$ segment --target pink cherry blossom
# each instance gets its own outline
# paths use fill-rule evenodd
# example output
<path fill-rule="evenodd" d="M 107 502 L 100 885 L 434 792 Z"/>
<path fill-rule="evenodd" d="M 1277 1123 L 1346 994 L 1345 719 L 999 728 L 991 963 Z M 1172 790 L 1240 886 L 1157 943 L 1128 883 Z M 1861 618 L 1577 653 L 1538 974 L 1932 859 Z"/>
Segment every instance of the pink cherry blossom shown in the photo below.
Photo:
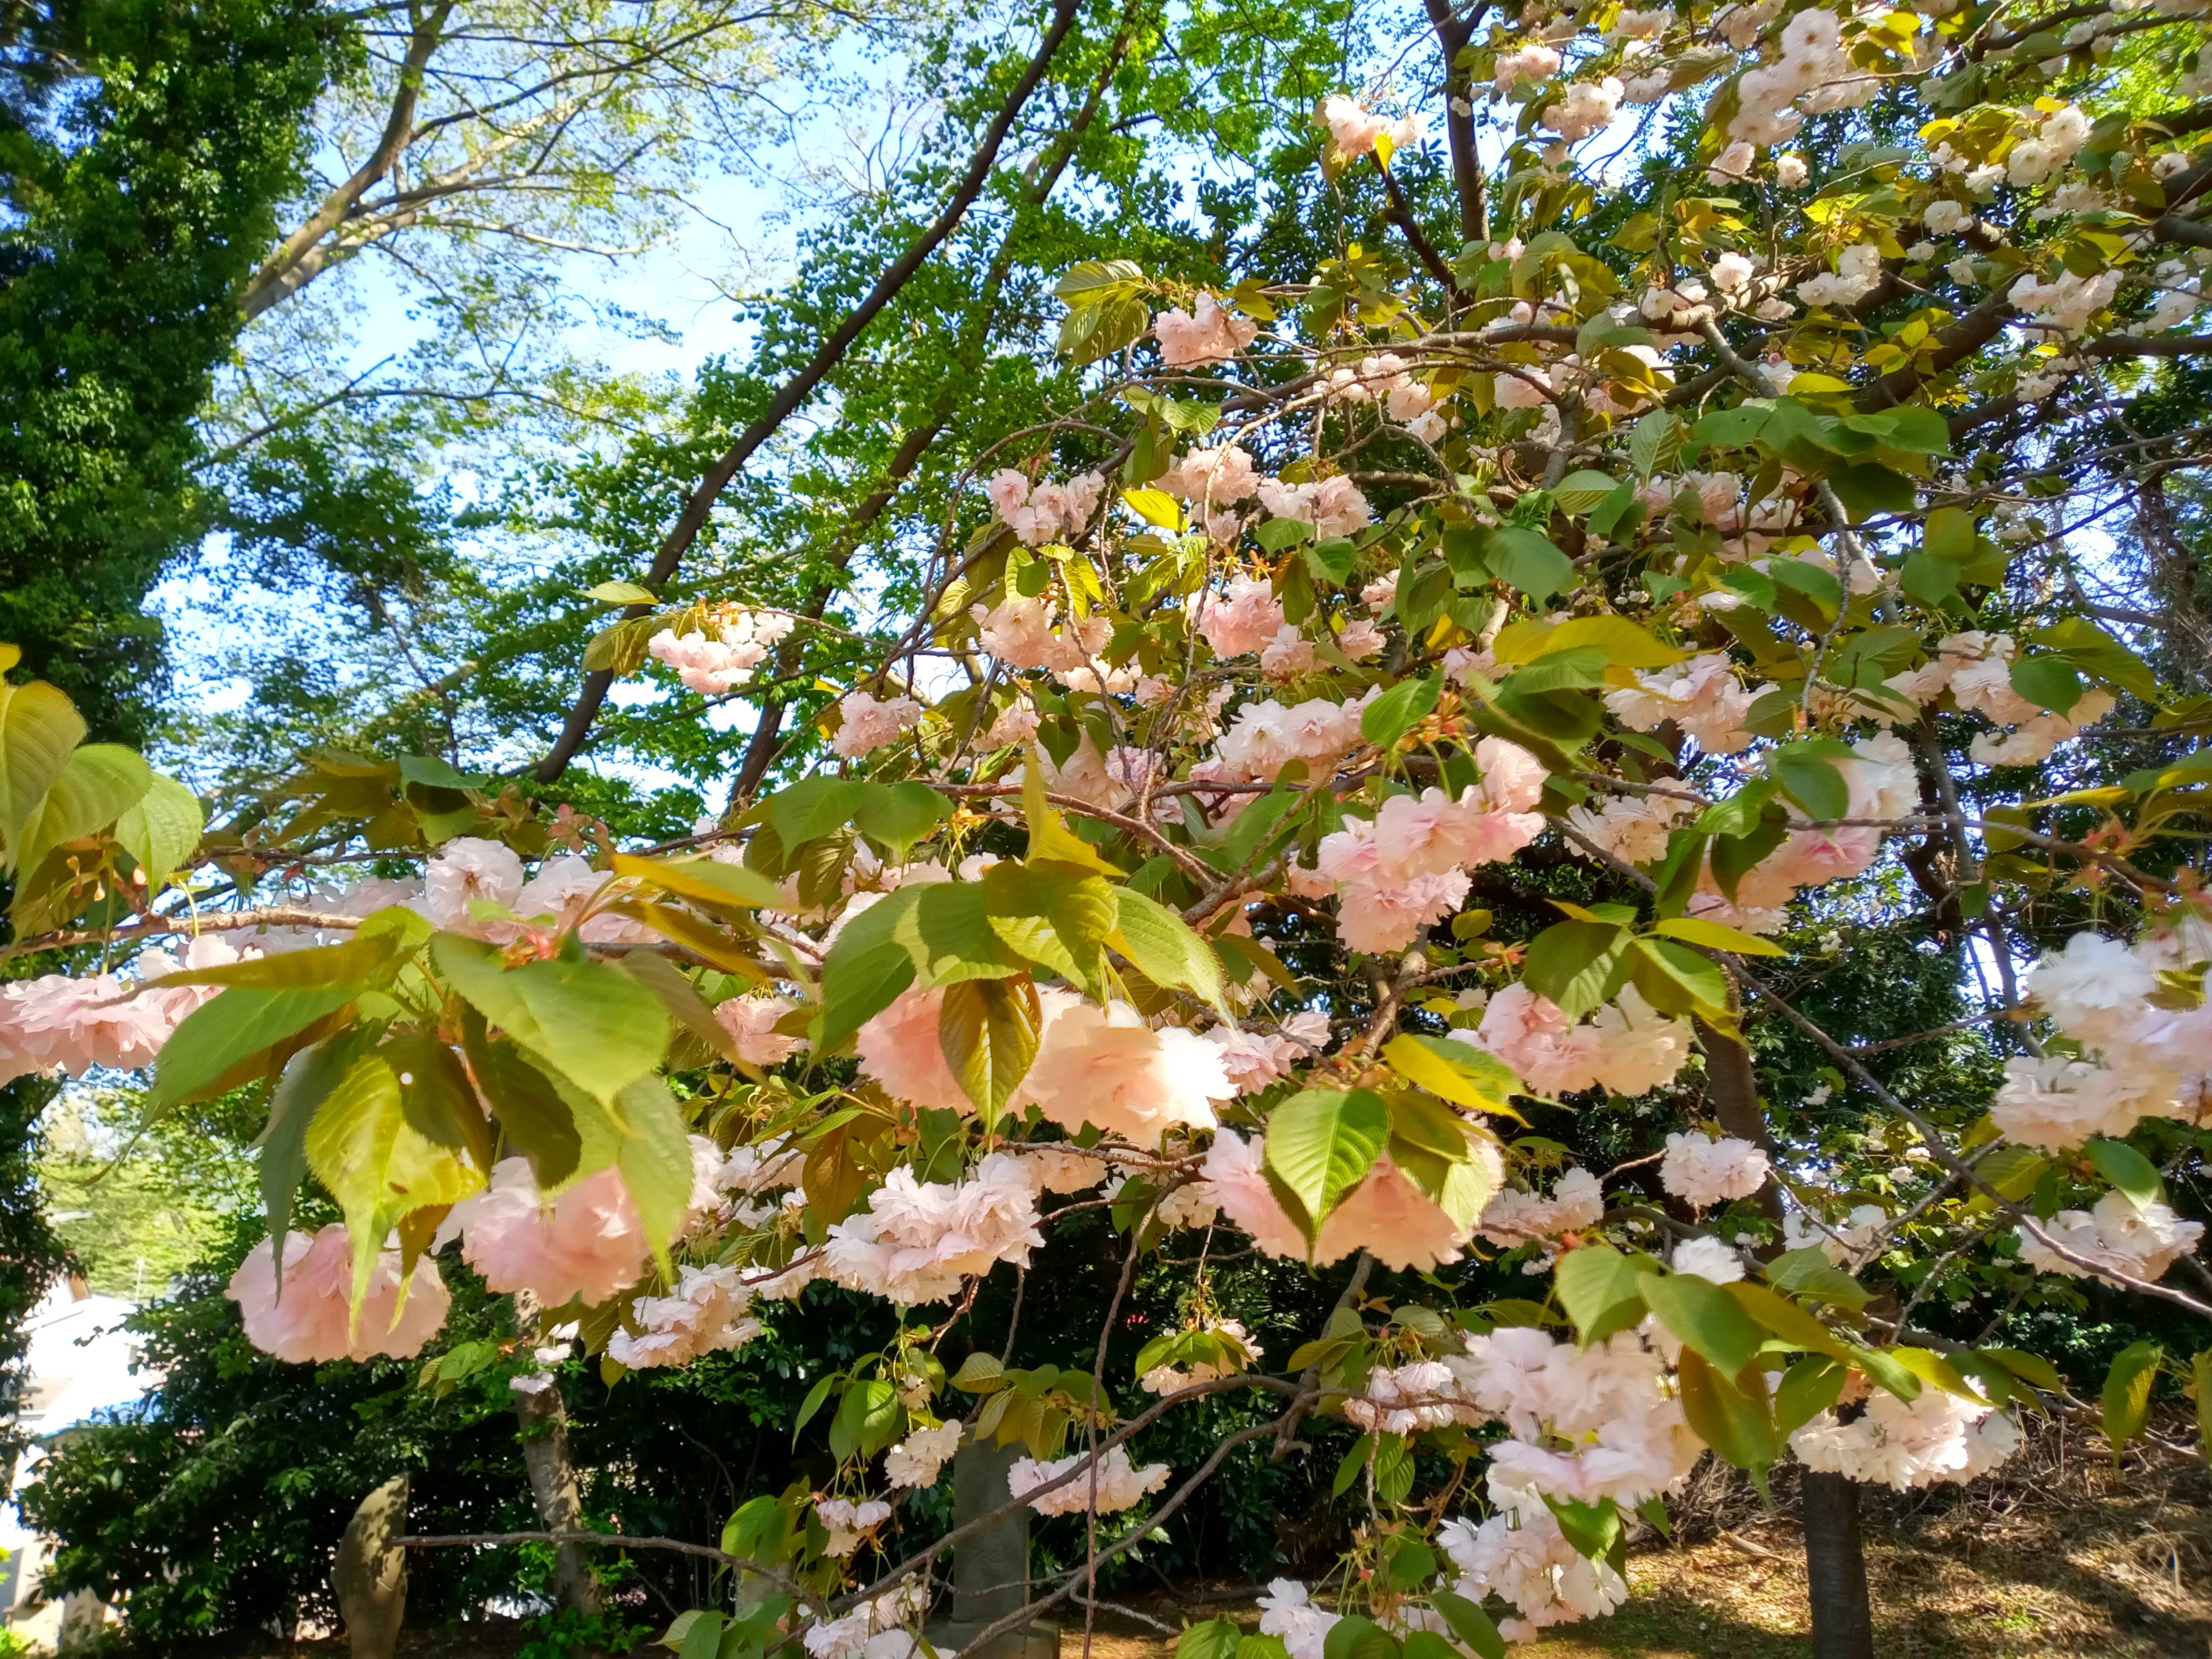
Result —
<path fill-rule="evenodd" d="M 281 1284 L 270 1239 L 264 1238 L 249 1252 L 229 1281 L 225 1295 L 239 1304 L 246 1337 L 255 1346 L 287 1363 L 414 1357 L 442 1326 L 450 1305 L 450 1295 L 428 1254 L 418 1257 L 410 1279 L 404 1306 L 399 1301 L 399 1251 L 387 1249 L 375 1256 L 357 1320 L 351 1319 L 352 1251 L 343 1224 L 331 1224 L 310 1235 L 294 1231 L 286 1235 Z"/>

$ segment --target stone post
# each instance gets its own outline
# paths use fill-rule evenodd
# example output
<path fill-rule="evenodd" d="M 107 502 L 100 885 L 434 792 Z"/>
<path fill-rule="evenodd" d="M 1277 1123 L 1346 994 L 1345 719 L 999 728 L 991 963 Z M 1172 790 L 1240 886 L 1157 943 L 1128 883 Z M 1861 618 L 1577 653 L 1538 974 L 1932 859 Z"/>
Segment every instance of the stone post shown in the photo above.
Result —
<path fill-rule="evenodd" d="M 930 1643 L 945 1659 L 951 1659 L 992 1624 L 1029 1604 L 1029 1510 L 1025 1504 L 954 1547 L 953 1601 L 951 1618 L 931 1625 L 926 1631 Z M 954 1525 L 960 1526 L 1011 1503 L 1007 1472 L 1024 1451 L 1019 1443 L 1001 1448 L 988 1437 L 977 1440 L 971 1431 L 953 1458 Z M 1058 1645 L 1057 1626 L 1041 1620 L 1006 1632 L 970 1659 L 1055 1659 Z"/>
<path fill-rule="evenodd" d="M 402 1473 L 380 1486 L 364 1500 L 345 1528 L 338 1550 L 333 1580 L 353 1659 L 392 1659 L 404 1619 L 407 1578 L 406 1550 L 398 1540 L 404 1534 L 409 1477 Z"/>

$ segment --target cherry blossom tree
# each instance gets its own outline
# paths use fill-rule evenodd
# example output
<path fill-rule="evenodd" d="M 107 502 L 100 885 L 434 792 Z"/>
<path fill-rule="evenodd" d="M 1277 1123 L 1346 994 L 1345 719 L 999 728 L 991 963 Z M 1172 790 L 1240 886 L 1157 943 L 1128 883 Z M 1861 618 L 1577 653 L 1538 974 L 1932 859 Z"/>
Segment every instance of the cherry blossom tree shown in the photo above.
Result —
<path fill-rule="evenodd" d="M 886 1524 L 969 1434 L 1024 1445 L 1005 1503 L 1086 1517 L 1086 1552 L 1039 1600 L 1095 1607 L 1097 1578 L 1251 1440 L 1297 1456 L 1302 1422 L 1344 1419 L 1365 1516 L 1327 1583 L 1276 1583 L 1260 1628 L 1291 1659 L 1480 1655 L 1621 1604 L 1623 1540 L 1710 1453 L 1751 1474 L 1802 1464 L 1819 1652 L 1870 1651 L 1854 1492 L 1970 1480 L 2011 1454 L 2026 1412 L 2093 1416 L 2118 1455 L 2173 1371 L 2212 1399 L 2212 1352 L 2129 1347 L 2092 1405 L 2035 1352 L 1942 1333 L 1923 1304 L 1968 1270 L 2017 1301 L 2090 1279 L 2202 1322 L 2212 1292 L 2186 1191 L 2203 1164 L 2212 908 L 2202 893 L 2203 706 L 2130 614 L 2100 602 L 2096 522 L 2201 460 L 2199 431 L 2149 418 L 2165 377 L 2193 355 L 2208 127 L 2197 9 L 1705 7 L 1462 14 L 1436 0 L 1433 97 L 1347 88 L 1314 111 L 1324 179 L 1384 191 L 1401 252 L 1348 244 L 1310 278 L 1193 291 L 1121 259 L 1067 271 L 1061 349 L 1088 370 L 1082 397 L 977 459 L 893 635 L 869 642 L 779 779 L 673 843 L 636 848 L 442 762 L 324 757 L 258 806 L 205 826 L 195 797 L 83 729 L 52 686 L 12 685 L 0 710 L 0 815 L 21 951 L 99 946 L 101 967 L 0 987 L 0 1054 L 15 1073 L 150 1066 L 152 1109 L 258 1086 L 270 1236 L 231 1285 L 251 1339 L 287 1362 L 426 1352 L 457 1261 L 538 1311 L 517 1381 L 580 1341 L 611 1380 L 751 1340 L 768 1306 L 835 1283 L 902 1310 L 895 1340 L 819 1386 L 797 1428 L 825 1434 L 838 1472 L 819 1492 L 750 1498 L 720 1546 L 772 1593 L 689 1614 L 674 1638 L 734 1653 L 907 1654 L 959 1532 L 898 1559 Z M 1188 1316 L 1115 1378 L 1094 1358 L 1015 1370 L 981 1349 L 950 1371 L 937 1351 L 990 1277 L 1049 1265 L 1062 1218 L 1104 1206 L 1126 1237 L 1122 1282 L 1179 1235 L 1223 1236 L 1343 1277 L 1335 1311 L 1292 1352 L 1266 1353 L 1209 1299 L 1204 1249 L 1186 1249 Z M 1988 978 L 1986 1003 L 1939 1031 L 1824 1024 L 1789 988 L 1815 930 L 1872 936 L 1888 906 L 1928 917 L 1925 941 Z M 803 617 L 616 583 L 596 665 L 737 696 Z M 1808 1045 L 1880 1133 L 1840 1146 L 1768 1085 L 1755 1025 Z M 1528 1114 L 1620 1110 L 1663 1114 L 1662 1151 L 1609 1169 L 1565 1163 Z M 1891 1087 L 1868 1056 L 1968 1033 L 1996 1081 L 1967 1110 Z M 1235 1390 L 1270 1411 L 1188 1472 L 1144 1460 L 1146 1429 L 1180 1406 Z M 1397 178 L 1440 112 L 1460 249 L 1449 258 Z M 1463 1303 L 1452 1273 L 1501 1257 L 1526 1272 L 1526 1297 Z M 310 1176 L 344 1215 L 310 1237 L 289 1224 Z M 1185 1632 L 1191 1659 L 1236 1646 L 1218 1620 Z M 373 857 L 421 872 L 343 883 Z"/>

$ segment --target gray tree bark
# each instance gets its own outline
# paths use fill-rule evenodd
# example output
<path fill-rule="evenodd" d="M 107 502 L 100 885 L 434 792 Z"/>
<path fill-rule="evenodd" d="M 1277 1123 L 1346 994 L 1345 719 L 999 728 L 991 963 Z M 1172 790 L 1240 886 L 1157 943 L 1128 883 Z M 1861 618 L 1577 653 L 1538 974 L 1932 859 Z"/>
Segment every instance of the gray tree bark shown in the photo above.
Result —
<path fill-rule="evenodd" d="M 564 1402 L 556 1382 L 549 1377 L 541 1389 L 515 1392 L 515 1409 L 520 1425 L 522 1453 L 541 1526 L 550 1533 L 586 1531 L 581 1508 L 580 1483 L 568 1455 Z M 566 1541 L 556 1546 L 553 1589 L 557 1604 L 588 1616 L 601 1610 L 599 1591 L 580 1545 Z M 517 1332 L 534 1332 L 538 1322 L 539 1309 L 536 1297 L 520 1291 L 514 1298 Z"/>

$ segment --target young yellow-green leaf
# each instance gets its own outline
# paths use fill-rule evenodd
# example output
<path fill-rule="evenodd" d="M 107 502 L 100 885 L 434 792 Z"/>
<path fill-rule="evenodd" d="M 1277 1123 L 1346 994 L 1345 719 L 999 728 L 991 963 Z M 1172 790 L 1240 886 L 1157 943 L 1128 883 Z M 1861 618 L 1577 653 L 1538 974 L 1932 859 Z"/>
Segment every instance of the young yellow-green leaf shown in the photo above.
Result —
<path fill-rule="evenodd" d="M 868 783 L 855 805 L 852 817 L 857 830 L 888 850 L 895 862 L 905 863 L 914 844 L 952 815 L 955 805 L 949 798 L 921 781 L 911 780 L 891 785 Z"/>
<path fill-rule="evenodd" d="M 48 851 L 63 843 L 109 828 L 146 796 L 154 781 L 151 769 L 140 755 L 123 745 L 94 743 L 76 749 L 21 835 L 21 854 L 25 869 L 35 870 Z"/>
<path fill-rule="evenodd" d="M 822 1009 L 811 1040 L 817 1054 L 836 1048 L 912 985 L 915 976 L 915 960 L 900 936 L 902 926 L 925 889 L 919 884 L 899 887 L 846 923 L 825 958 L 822 975 Z"/>
<path fill-rule="evenodd" d="M 1651 932 L 1690 944 L 1741 955 L 1781 957 L 1788 954 L 1782 947 L 1767 939 L 1745 933 L 1732 927 L 1701 918 L 1683 916 L 1667 919 L 1655 923 Z"/>
<path fill-rule="evenodd" d="M 308 1167 L 337 1202 L 345 1219 L 354 1265 L 353 1309 L 357 1318 L 372 1267 L 394 1224 L 409 1212 L 431 1206 L 450 1206 L 482 1188 L 484 1176 L 450 1150 L 427 1139 L 407 1122 L 397 1076 L 380 1053 L 357 1053 L 352 1064 L 317 1109 L 307 1130 L 305 1147 Z"/>
<path fill-rule="evenodd" d="M 2142 1431 L 2148 1419 L 2150 1395 L 2163 1357 L 2162 1346 L 2145 1339 L 2130 1345 L 2115 1356 L 2102 1389 L 2103 1425 L 2116 1469 L 2126 1443 Z"/>
<path fill-rule="evenodd" d="M 1173 910 L 1125 886 L 1115 889 L 1116 927 L 1105 941 L 1157 985 L 1187 990 L 1225 1013 L 1219 959 L 1207 944 Z"/>
<path fill-rule="evenodd" d="M 1314 1089 L 1302 1091 L 1276 1107 L 1266 1122 L 1265 1164 L 1304 1208 L 1306 1217 L 1316 1231 L 1343 1196 L 1365 1177 L 1382 1152 L 1390 1133 L 1390 1113 L 1382 1098 L 1371 1091 Z"/>
<path fill-rule="evenodd" d="M 667 1048 L 671 1018 L 658 998 L 636 981 L 601 962 L 554 959 L 503 970 L 495 948 L 456 934 L 441 932 L 432 941 L 432 959 L 438 971 L 460 994 L 538 1060 L 604 1103 L 658 1066 Z"/>
<path fill-rule="evenodd" d="M 1029 864 L 1054 863 L 1071 864 L 1092 873 L 1120 877 L 1123 872 L 1103 857 L 1091 845 L 1068 830 L 1057 810 L 1049 805 L 1036 750 L 1031 750 L 1026 763 L 1024 787 L 1024 815 L 1030 832 L 1026 858 Z"/>
<path fill-rule="evenodd" d="M 1842 1358 L 1847 1352 L 1847 1346 L 1814 1316 L 1768 1287 L 1745 1280 L 1724 1286 L 1725 1291 L 1768 1332 L 1803 1350 Z"/>
<path fill-rule="evenodd" d="M 996 1119 L 1036 1057 L 1042 1018 L 1035 988 L 1026 978 L 969 980 L 946 987 L 939 1014 L 939 1043 L 946 1062 L 969 1098 L 991 1121 Z"/>
<path fill-rule="evenodd" d="M 1492 653 L 1498 662 L 1510 664 L 1534 662 L 1544 657 L 1576 649 L 1595 648 L 1608 665 L 1634 669 L 1651 669 L 1685 661 L 1690 653 L 1680 647 L 1661 642 L 1645 628 L 1621 616 L 1596 616 L 1574 618 L 1555 623 L 1529 617 L 1512 623 L 1499 632 Z"/>
<path fill-rule="evenodd" d="M 650 590 L 633 582 L 609 580 L 586 591 L 585 596 L 610 605 L 624 606 L 634 604 L 657 604 L 659 597 Z"/>
<path fill-rule="evenodd" d="M 1442 675 L 1435 674 L 1402 680 L 1371 700 L 1361 712 L 1360 725 L 1363 736 L 1370 742 L 1386 750 L 1393 749 L 1404 735 L 1437 708 L 1441 695 Z"/>
<path fill-rule="evenodd" d="M 0 842 L 4 842 L 5 866 L 12 871 L 21 864 L 25 832 L 69 763 L 71 753 L 86 736 L 86 726 L 65 693 L 42 680 L 20 685 L 0 681 Z"/>
<path fill-rule="evenodd" d="M 1520 1091 L 1520 1082 L 1510 1067 L 1486 1051 L 1455 1040 L 1402 1032 L 1388 1040 L 1381 1053 L 1385 1062 L 1410 1082 L 1456 1103 L 1487 1112 L 1520 1117 L 1509 1103 L 1510 1095 Z"/>
<path fill-rule="evenodd" d="M 1182 508 L 1174 497 L 1164 490 L 1149 487 L 1124 489 L 1121 493 L 1123 502 L 1141 518 L 1171 532 L 1180 534 L 1185 526 Z"/>
<path fill-rule="evenodd" d="M 157 989 L 194 985 L 247 986 L 263 989 L 344 989 L 352 996 L 365 991 L 391 962 L 391 939 L 356 938 L 338 945 L 280 951 L 197 969 L 181 970 L 148 981 L 148 988 Z"/>
<path fill-rule="evenodd" d="M 1722 969 L 1706 957 L 1672 939 L 1647 936 L 1635 939 L 1631 975 L 1638 991 L 1660 1012 L 1673 1015 L 1696 1013 L 1710 1018 L 1727 1018 L 1729 982 Z"/>
<path fill-rule="evenodd" d="M 2212 1466 L 2212 1349 L 2197 1352 L 2191 1362 L 2191 1389 L 2194 1397 L 2196 1419 L 2199 1434 L 2200 1452 L 2208 1466 Z"/>
<path fill-rule="evenodd" d="M 722 910 L 787 906 L 790 902 L 775 883 L 755 870 L 703 857 L 647 858 L 617 853 L 612 859 L 613 874 L 643 880 L 675 896 Z"/>

